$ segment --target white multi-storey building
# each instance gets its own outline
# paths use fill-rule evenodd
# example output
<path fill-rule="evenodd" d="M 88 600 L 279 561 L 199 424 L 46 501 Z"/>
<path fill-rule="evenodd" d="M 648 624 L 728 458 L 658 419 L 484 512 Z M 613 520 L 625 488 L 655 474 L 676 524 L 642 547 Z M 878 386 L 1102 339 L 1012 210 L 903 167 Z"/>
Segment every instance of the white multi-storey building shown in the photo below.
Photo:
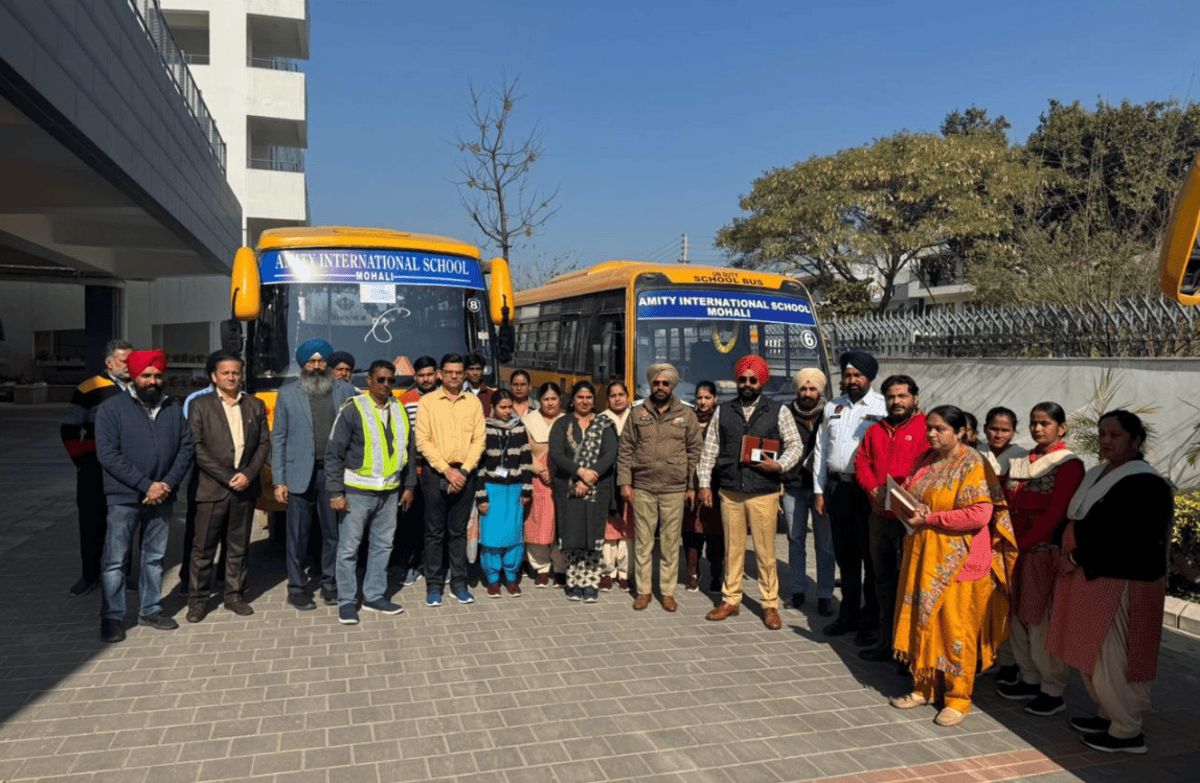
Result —
<path fill-rule="evenodd" d="M 227 181 L 243 207 L 243 244 L 254 246 L 263 229 L 308 224 L 309 214 L 303 152 L 307 147 L 307 111 L 306 80 L 299 64 L 309 58 L 310 27 L 306 0 L 160 0 L 163 16 L 228 145 Z M 219 344 L 219 321 L 229 317 L 229 281 L 227 277 L 186 277 L 160 280 L 151 285 L 150 303 L 153 340 L 175 354 L 205 355 Z"/>

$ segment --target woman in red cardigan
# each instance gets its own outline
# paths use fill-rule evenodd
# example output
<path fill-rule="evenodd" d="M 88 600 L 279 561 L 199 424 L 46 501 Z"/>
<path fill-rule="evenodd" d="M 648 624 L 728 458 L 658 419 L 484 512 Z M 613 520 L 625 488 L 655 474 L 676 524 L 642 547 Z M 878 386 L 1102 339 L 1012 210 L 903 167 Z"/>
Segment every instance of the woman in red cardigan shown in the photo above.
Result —
<path fill-rule="evenodd" d="M 1084 467 L 1080 458 L 1069 450 L 1063 439 L 1067 431 L 1065 411 L 1055 402 L 1042 402 L 1032 408 L 1030 415 L 1030 432 L 1036 445 L 1025 458 L 1011 460 L 1009 476 L 1010 513 L 1019 551 L 1012 587 L 1013 605 L 1010 645 L 1020 671 L 1020 679 L 1015 683 L 998 685 L 998 695 L 1011 700 L 1033 700 L 1024 710 L 1033 715 L 1048 716 L 1065 710 L 1064 692 L 1068 676 L 1067 666 L 1045 648 L 1061 530 L 1065 522 L 1068 505 L 1083 479 Z"/>

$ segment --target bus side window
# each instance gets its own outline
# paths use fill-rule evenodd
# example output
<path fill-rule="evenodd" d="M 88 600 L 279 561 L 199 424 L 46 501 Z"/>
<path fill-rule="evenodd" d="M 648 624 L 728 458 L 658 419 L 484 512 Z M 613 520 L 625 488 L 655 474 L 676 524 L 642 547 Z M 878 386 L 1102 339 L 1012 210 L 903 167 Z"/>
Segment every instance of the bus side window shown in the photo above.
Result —
<path fill-rule="evenodd" d="M 592 374 L 597 381 L 605 384 L 609 381 L 623 374 L 623 362 L 618 358 L 623 348 L 621 337 L 621 326 L 619 317 L 604 316 L 593 332 L 594 336 L 592 347 Z"/>
<path fill-rule="evenodd" d="M 558 371 L 573 375 L 579 362 L 579 332 L 580 322 L 578 316 L 563 316 L 561 331 L 559 360 L 557 365 Z"/>

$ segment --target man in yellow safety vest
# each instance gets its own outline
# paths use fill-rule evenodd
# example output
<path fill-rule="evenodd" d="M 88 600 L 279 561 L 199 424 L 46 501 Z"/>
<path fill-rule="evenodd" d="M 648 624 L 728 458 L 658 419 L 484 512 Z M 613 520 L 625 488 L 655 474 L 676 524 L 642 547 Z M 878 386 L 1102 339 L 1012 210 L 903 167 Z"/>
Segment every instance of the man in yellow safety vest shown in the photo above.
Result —
<path fill-rule="evenodd" d="M 357 607 L 357 557 L 364 534 L 370 530 L 367 564 L 362 589 L 364 609 L 394 615 L 404 609 L 386 598 L 387 567 L 395 531 L 398 505 L 405 509 L 412 503 L 417 479 L 414 466 L 415 440 L 405 411 L 392 394 L 395 372 L 393 363 L 378 359 L 370 365 L 367 378 L 368 392 L 351 398 L 342 404 L 332 429 L 325 459 L 325 480 L 332 510 L 346 513 L 339 530 L 335 569 L 339 607 L 339 622 L 350 625 L 359 623 Z"/>

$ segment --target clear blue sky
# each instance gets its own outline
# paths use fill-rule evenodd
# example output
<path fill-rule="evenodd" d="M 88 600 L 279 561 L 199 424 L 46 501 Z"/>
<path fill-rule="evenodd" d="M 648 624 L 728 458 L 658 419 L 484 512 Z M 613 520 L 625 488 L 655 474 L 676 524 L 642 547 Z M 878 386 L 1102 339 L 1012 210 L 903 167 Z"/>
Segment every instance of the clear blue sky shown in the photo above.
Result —
<path fill-rule="evenodd" d="M 313 222 L 374 225 L 438 233 L 482 244 L 451 183 L 460 154 L 449 142 L 466 127 L 468 80 L 483 88 L 519 75 L 526 98 L 516 109 L 515 130 L 525 132 L 537 121 L 548 154 L 532 171 L 533 182 L 549 192 L 558 186 L 561 210 L 513 259 L 569 255 L 585 263 L 612 258 L 672 258 L 681 234 L 690 234 L 693 261 L 724 263 L 711 244 L 714 233 L 739 214 L 738 200 L 762 171 L 865 143 L 900 130 L 935 131 L 948 111 L 976 105 L 1011 121 L 1010 139 L 1023 143 L 1051 98 L 1093 107 L 1099 97 L 1110 102 L 1200 98 L 1195 78 L 1200 55 L 1200 3 L 1195 0 L 1054 0 L 995 2 L 692 2 L 528 3 L 467 0 L 416 3 L 393 0 L 311 0 L 312 42 L 308 72 L 309 112 L 308 182 Z"/>

